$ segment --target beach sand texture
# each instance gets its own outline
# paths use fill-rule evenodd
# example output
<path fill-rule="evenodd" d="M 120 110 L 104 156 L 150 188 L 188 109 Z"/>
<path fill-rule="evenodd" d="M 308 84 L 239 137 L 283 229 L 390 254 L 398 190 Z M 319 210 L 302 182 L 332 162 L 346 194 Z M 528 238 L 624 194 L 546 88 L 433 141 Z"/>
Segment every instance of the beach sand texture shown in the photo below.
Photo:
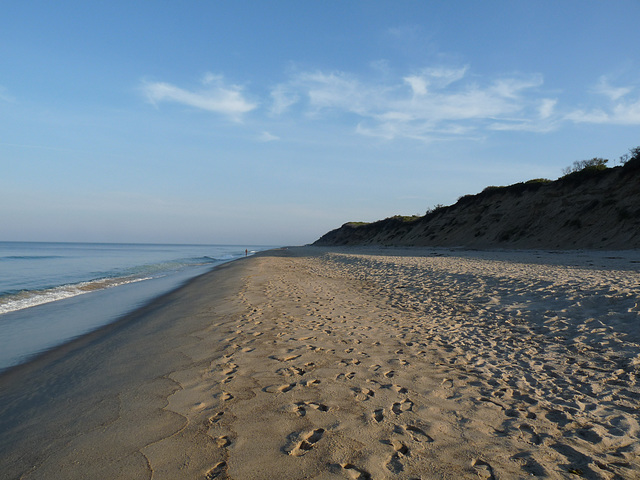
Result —
<path fill-rule="evenodd" d="M 51 353 L 0 378 L 0 478 L 304 479 L 484 479 L 557 478 L 623 479 L 640 478 L 640 390 L 636 378 L 640 370 L 640 252 L 482 252 L 441 249 L 329 249 L 312 247 L 274 250 L 222 266 L 119 323 Z"/>

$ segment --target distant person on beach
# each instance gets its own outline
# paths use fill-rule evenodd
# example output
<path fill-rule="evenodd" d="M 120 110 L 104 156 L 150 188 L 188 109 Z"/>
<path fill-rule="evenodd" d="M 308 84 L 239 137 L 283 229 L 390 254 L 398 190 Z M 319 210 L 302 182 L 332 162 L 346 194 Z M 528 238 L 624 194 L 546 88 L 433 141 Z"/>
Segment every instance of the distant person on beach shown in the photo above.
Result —
<path fill-rule="evenodd" d="M 245 256 L 249 255 L 248 254 L 248 249 L 245 249 Z"/>

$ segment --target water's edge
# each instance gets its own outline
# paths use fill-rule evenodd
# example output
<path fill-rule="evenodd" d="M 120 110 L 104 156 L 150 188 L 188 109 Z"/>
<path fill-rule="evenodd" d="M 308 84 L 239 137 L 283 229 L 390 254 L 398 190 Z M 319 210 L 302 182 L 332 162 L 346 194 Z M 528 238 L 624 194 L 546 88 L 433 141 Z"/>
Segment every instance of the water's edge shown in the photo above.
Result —
<path fill-rule="evenodd" d="M 147 298 L 134 307 L 115 316 L 106 323 L 102 323 L 89 330 L 70 337 L 60 343 L 48 347 L 24 356 L 16 363 L 0 367 L 0 377 L 16 375 L 25 370 L 29 369 L 31 365 L 42 361 L 49 357 L 53 360 L 57 357 L 89 344 L 124 327 L 136 319 L 153 310 L 164 303 L 167 298 L 188 287 L 193 283 L 215 271 L 223 269 L 233 263 L 245 260 L 249 257 L 240 257 L 219 263 L 198 274 L 181 281 L 168 290 L 163 291 Z M 35 310 L 41 306 L 31 307 Z M 121 287 L 113 287 L 112 291 Z M 87 297 L 87 295 L 73 298 Z M 92 292 L 97 294 L 101 292 Z"/>

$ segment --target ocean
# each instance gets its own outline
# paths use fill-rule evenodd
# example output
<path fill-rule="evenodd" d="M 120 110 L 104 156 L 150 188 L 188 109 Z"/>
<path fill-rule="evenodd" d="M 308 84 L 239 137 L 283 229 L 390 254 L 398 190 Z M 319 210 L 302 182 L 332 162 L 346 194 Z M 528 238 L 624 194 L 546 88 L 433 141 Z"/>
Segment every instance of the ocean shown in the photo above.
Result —
<path fill-rule="evenodd" d="M 249 254 L 274 247 L 268 246 L 125 244 L 10 242 L 0 242 L 0 371 L 26 361 L 33 356 L 114 321 L 162 294 L 171 291 L 190 279 L 208 271 L 217 265 L 242 257 L 247 249 Z"/>

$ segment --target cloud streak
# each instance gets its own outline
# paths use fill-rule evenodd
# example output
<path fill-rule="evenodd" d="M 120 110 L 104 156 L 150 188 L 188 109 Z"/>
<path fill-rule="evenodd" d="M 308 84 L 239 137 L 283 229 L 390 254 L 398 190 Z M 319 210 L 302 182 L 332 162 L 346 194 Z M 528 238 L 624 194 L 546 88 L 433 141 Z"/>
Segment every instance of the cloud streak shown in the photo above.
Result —
<path fill-rule="evenodd" d="M 249 101 L 244 97 L 242 87 L 235 85 L 226 85 L 222 76 L 208 73 L 204 76 L 201 89 L 192 91 L 164 82 L 154 82 L 144 83 L 142 88 L 149 101 L 155 105 L 165 102 L 171 102 L 186 105 L 194 108 L 225 115 L 237 121 L 241 119 L 242 115 L 257 108 L 257 104 Z"/>
<path fill-rule="evenodd" d="M 267 131 L 264 131 L 258 136 L 258 140 L 262 142 L 270 142 L 280 140 L 279 136 L 274 135 Z"/>
<path fill-rule="evenodd" d="M 609 101 L 608 105 L 589 109 L 577 109 L 567 114 L 565 118 L 576 123 L 608 124 L 619 125 L 640 125 L 640 96 L 633 97 L 631 94 L 636 90 L 636 86 L 623 86 L 615 87 L 611 85 L 604 75 L 592 90 L 593 93 L 599 96 L 605 96 Z"/>
<path fill-rule="evenodd" d="M 143 83 L 143 89 L 149 101 L 155 105 L 172 102 L 226 116 L 239 122 L 246 113 L 262 109 L 264 122 L 255 137 L 263 143 L 280 139 L 270 133 L 269 120 L 281 118 L 316 122 L 329 121 L 337 125 L 344 125 L 356 134 L 390 140 L 403 138 L 424 141 L 459 139 L 481 139 L 492 132 L 505 131 L 551 132 L 569 123 L 640 125 L 640 97 L 633 97 L 635 86 L 612 86 L 604 75 L 589 92 L 601 101 L 592 108 L 572 109 L 562 105 L 559 99 L 544 95 L 544 77 L 540 74 L 502 76 L 489 78 L 473 74 L 469 66 L 455 67 L 431 66 L 402 75 L 393 75 L 388 68 L 383 72 L 375 68 L 373 74 L 366 77 L 343 71 L 299 71 L 290 75 L 287 80 L 272 87 L 261 104 L 246 98 L 243 87 L 227 83 L 222 75 L 206 74 L 197 89 L 188 89 L 164 82 Z"/>
<path fill-rule="evenodd" d="M 625 102 L 619 102 L 613 105 L 607 110 L 602 109 L 584 110 L 576 110 L 566 115 L 566 119 L 570 120 L 576 123 L 609 124 L 618 125 L 640 125 L 640 98 L 633 101 Z"/>
<path fill-rule="evenodd" d="M 356 117 L 356 132 L 363 135 L 374 136 L 390 140 L 403 137 L 428 141 L 438 138 L 449 138 L 464 135 L 479 136 L 482 130 L 500 121 L 502 129 L 523 129 L 540 130 L 536 123 L 554 116 L 555 100 L 547 99 L 541 102 L 534 92 L 544 83 L 540 75 L 499 79 L 479 84 L 473 79 L 468 78 L 469 67 L 459 68 L 427 68 L 390 82 L 363 79 L 345 72 L 299 72 L 286 83 L 278 85 L 272 90 L 272 97 L 277 100 L 287 98 L 286 104 L 280 100 L 272 111 L 283 114 L 294 107 L 315 118 L 325 115 L 336 115 L 347 113 Z M 513 117 L 523 117 L 514 122 Z"/>

